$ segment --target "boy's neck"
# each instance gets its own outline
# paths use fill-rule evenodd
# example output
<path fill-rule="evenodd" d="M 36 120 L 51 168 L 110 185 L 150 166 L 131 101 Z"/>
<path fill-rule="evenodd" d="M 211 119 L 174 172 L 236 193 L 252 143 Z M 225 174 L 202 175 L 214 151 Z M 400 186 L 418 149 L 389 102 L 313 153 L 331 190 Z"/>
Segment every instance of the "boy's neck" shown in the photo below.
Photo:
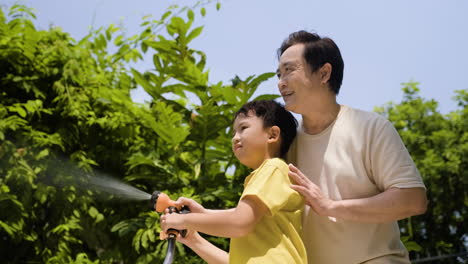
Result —
<path fill-rule="evenodd" d="M 268 159 L 279 158 L 280 156 L 278 151 L 274 151 L 273 153 L 268 153 L 270 152 L 265 153 L 265 157 L 264 158 L 260 163 L 255 165 L 256 166 L 251 167 L 251 169 L 255 169 L 254 170 L 261 166 L 265 161 L 266 160 Z"/>

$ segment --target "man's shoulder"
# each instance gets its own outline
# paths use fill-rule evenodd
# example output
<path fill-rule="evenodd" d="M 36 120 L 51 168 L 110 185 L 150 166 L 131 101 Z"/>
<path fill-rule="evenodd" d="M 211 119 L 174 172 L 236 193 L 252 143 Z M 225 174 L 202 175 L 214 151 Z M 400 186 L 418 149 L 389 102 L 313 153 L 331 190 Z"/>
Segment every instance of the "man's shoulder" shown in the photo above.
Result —
<path fill-rule="evenodd" d="M 383 116 L 375 112 L 368 111 L 348 106 L 343 106 L 344 111 L 343 114 L 343 119 L 350 121 L 355 124 L 362 125 L 368 125 L 372 124 L 381 126 L 386 124 L 390 122 Z"/>
<path fill-rule="evenodd" d="M 343 105 L 344 112 L 347 116 L 348 115 L 354 116 L 358 118 L 369 119 L 385 120 L 387 119 L 383 116 L 375 112 L 364 110 L 357 108 L 352 107 L 345 105 Z"/>

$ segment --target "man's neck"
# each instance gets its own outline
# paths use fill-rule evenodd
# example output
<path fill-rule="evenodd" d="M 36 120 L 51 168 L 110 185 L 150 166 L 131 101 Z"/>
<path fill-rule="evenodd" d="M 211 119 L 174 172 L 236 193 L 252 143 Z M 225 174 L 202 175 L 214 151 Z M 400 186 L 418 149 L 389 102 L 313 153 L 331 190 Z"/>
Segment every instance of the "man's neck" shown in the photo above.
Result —
<path fill-rule="evenodd" d="M 330 126 L 336 119 L 339 113 L 340 109 L 340 105 L 335 101 L 334 101 L 327 104 L 323 104 L 319 106 L 315 106 L 309 111 L 307 113 L 302 115 L 303 125 L 304 131 L 308 134 L 314 135 L 320 133 Z"/>

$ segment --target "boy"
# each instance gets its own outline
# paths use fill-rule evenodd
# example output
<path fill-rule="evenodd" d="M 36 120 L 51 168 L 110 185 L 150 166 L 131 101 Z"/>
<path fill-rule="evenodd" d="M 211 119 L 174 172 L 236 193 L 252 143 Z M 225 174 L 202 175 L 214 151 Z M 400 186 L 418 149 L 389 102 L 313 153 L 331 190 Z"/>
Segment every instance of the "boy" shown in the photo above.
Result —
<path fill-rule="evenodd" d="M 188 246 L 208 263 L 307 263 L 307 259 L 304 246 L 301 239 L 301 221 L 304 204 L 303 198 L 295 191 L 290 188 L 291 183 L 288 176 L 288 165 L 278 157 L 284 157 L 296 134 L 297 122 L 291 113 L 285 110 L 282 105 L 272 100 L 252 101 L 245 105 L 236 113 L 233 127 L 234 135 L 232 141 L 233 152 L 240 162 L 254 170 L 245 180 L 243 193 L 236 208 L 225 210 L 207 210 L 191 199 L 182 198 L 177 201 L 180 205 L 187 205 L 193 213 L 187 214 L 168 214 L 161 216 L 161 227 L 165 231 L 170 228 L 194 230 L 211 235 L 231 238 L 229 254 L 216 247 L 204 239 L 196 232 L 192 232 L 185 239 L 179 236 L 177 240 Z"/>

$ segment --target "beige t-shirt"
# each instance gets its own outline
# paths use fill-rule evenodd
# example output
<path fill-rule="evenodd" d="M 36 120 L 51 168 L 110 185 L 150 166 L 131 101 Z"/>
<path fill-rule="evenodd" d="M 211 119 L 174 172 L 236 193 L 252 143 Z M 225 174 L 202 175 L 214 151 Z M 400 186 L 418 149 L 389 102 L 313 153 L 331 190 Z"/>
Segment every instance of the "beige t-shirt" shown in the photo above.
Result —
<path fill-rule="evenodd" d="M 318 135 L 309 135 L 304 132 L 301 124 L 296 138 L 288 154 L 288 160 L 294 164 L 322 190 L 324 194 L 334 200 L 355 199 L 374 196 L 392 187 L 404 188 L 425 187 L 419 173 L 393 125 L 387 120 L 378 114 L 355 109 L 342 105 L 336 121 Z M 309 263 L 333 264 L 338 263 L 409 263 L 408 253 L 400 240 L 399 230 L 397 222 L 375 224 L 346 221 L 337 218 L 335 222 L 327 217 L 318 216 L 306 205 L 303 222 L 303 237 L 307 252 Z"/>

